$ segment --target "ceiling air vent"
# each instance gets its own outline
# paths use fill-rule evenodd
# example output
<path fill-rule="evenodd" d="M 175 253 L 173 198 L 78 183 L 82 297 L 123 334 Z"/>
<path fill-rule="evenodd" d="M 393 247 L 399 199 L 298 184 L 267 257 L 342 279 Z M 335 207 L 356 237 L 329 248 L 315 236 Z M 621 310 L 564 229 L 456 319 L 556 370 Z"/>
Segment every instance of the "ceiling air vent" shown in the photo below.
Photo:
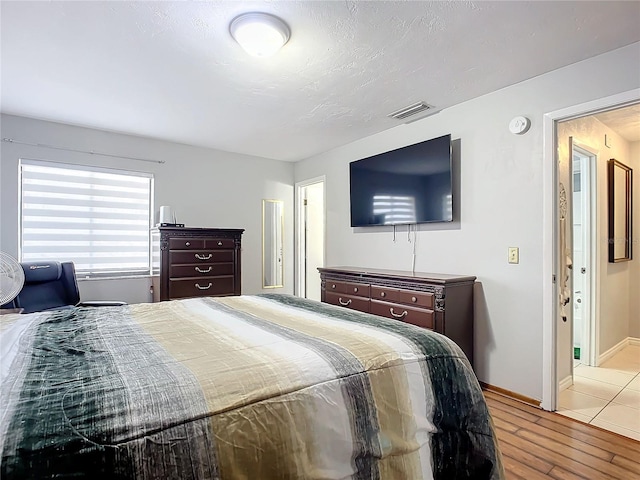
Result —
<path fill-rule="evenodd" d="M 388 117 L 394 118 L 400 120 L 434 108 L 433 106 L 428 104 L 424 102 L 419 102 L 414 104 L 413 104 L 396 111 L 388 115 Z"/>

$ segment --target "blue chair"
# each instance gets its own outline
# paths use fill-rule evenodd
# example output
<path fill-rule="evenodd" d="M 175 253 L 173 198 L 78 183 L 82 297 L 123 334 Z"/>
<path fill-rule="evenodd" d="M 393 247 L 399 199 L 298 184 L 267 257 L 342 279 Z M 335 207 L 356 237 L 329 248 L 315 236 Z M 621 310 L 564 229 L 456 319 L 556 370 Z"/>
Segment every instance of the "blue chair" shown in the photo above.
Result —
<path fill-rule="evenodd" d="M 77 306 L 96 307 L 125 305 L 125 302 L 111 301 L 102 301 L 80 302 L 80 296 L 73 262 L 44 261 L 40 262 L 20 262 L 26 276 L 23 288 L 13 301 L 2 308 L 16 308 L 23 309 L 23 313 L 30 313 L 51 310 L 67 309 Z"/>

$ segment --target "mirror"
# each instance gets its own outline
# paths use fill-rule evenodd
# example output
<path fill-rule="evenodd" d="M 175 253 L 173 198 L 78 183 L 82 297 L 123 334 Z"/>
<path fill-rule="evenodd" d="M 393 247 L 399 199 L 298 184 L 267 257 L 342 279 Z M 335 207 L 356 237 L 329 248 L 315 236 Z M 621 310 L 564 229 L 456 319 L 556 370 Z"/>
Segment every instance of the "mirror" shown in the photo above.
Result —
<path fill-rule="evenodd" d="M 274 288 L 283 287 L 283 278 L 284 274 L 283 265 L 283 248 L 284 226 L 283 201 L 279 200 L 267 200 L 263 200 L 262 234 L 263 264 L 263 288 Z"/>
<path fill-rule="evenodd" d="M 608 163 L 608 222 L 609 262 L 613 263 L 632 260 L 631 241 L 631 226 L 632 176 L 632 169 L 615 159 L 610 159 Z"/>

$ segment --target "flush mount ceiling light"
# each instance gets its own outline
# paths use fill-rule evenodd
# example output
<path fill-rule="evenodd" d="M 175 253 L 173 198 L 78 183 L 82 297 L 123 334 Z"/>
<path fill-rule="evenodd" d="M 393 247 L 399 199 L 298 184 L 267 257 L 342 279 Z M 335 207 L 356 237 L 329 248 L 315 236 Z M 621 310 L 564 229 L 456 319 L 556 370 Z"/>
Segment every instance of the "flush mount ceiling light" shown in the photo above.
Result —
<path fill-rule="evenodd" d="M 269 14 L 257 12 L 243 14 L 235 18 L 231 23 L 229 29 L 232 36 L 241 46 L 246 52 L 252 55 L 260 57 L 270 56 L 276 53 L 290 38 L 290 30 L 286 23 L 279 18 Z"/>

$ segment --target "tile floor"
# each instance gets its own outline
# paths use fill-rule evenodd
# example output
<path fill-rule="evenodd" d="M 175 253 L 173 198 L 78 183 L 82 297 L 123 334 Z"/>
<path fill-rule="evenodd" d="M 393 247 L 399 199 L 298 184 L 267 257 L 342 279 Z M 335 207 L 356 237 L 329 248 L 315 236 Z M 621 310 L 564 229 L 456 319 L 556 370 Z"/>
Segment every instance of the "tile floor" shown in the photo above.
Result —
<path fill-rule="evenodd" d="M 574 384 L 560 393 L 559 403 L 557 413 L 585 422 L 640 441 L 640 345 L 629 345 L 598 367 L 592 367 L 579 364 L 574 367 Z"/>

